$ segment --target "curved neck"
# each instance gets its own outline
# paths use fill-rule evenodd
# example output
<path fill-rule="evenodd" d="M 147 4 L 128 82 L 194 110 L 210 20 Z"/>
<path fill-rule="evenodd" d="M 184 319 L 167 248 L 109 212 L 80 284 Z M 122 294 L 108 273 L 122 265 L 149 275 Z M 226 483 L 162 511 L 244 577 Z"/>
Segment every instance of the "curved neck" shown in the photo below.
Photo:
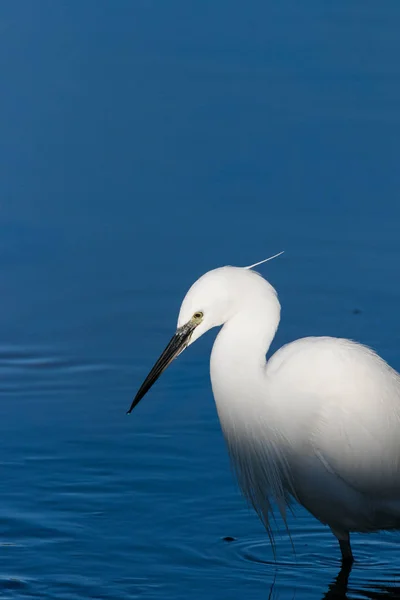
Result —
<path fill-rule="evenodd" d="M 217 406 L 222 402 L 234 403 L 236 399 L 245 401 L 246 397 L 250 398 L 251 392 L 265 374 L 266 354 L 274 337 L 279 324 L 280 316 L 280 305 L 274 290 L 270 290 L 261 298 L 254 302 L 250 302 L 225 324 L 217 337 L 212 350 L 210 367 L 212 387 Z"/>

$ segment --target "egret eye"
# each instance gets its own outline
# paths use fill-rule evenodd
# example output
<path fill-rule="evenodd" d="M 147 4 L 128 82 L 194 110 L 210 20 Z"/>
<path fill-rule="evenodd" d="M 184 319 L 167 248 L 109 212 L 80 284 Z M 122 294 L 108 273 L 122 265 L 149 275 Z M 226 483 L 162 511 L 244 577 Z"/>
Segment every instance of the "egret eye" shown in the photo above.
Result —
<path fill-rule="evenodd" d="M 195 313 L 194 312 L 193 319 L 197 320 L 201 320 L 203 317 L 203 312 L 199 311 Z"/>

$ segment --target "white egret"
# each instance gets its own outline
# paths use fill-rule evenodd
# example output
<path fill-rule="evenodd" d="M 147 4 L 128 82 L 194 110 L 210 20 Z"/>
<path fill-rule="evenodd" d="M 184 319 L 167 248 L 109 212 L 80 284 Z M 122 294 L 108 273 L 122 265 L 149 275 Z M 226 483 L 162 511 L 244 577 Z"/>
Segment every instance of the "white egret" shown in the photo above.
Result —
<path fill-rule="evenodd" d="M 134 408 L 173 359 L 212 327 L 222 326 L 212 349 L 210 365 L 212 388 L 222 429 L 241 490 L 257 512 L 271 537 L 270 517 L 274 500 L 286 524 L 287 508 L 294 501 L 300 503 L 317 519 L 328 526 L 339 541 L 343 562 L 349 564 L 353 561 L 349 537 L 351 532 L 367 532 L 400 528 L 400 375 L 371 349 L 349 340 L 330 337 L 308 337 L 290 343 L 279 349 L 266 363 L 266 355 L 280 322 L 280 305 L 275 289 L 251 268 L 243 268 L 227 266 L 210 271 L 195 282 L 186 295 L 181 306 L 176 333 L 140 388 L 128 412 Z"/>

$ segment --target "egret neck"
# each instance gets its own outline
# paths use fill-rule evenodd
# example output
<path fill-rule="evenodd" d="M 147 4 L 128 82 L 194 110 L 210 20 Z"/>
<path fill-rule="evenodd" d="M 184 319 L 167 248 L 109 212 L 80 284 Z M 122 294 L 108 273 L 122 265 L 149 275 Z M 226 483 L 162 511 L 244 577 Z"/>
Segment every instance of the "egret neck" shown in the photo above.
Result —
<path fill-rule="evenodd" d="M 213 346 L 210 363 L 211 379 L 213 391 L 219 413 L 225 413 L 224 409 L 230 409 L 239 415 L 255 407 L 260 397 L 259 393 L 252 393 L 262 383 L 265 387 L 266 367 L 266 354 L 274 337 L 279 324 L 280 316 L 280 304 L 274 289 L 271 286 L 264 291 L 263 297 L 253 301 L 249 299 L 224 325 L 219 333 Z M 263 397 L 263 405 L 267 403 L 268 399 Z"/>

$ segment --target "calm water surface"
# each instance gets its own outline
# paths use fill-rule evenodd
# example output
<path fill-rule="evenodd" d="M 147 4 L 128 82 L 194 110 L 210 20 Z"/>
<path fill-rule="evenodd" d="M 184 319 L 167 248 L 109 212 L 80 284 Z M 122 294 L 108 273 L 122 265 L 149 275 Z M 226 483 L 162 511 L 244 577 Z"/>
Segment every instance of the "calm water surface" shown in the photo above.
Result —
<path fill-rule="evenodd" d="M 325 334 L 352 337 L 376 348 L 395 368 L 400 368 L 399 260 L 400 178 L 400 6 L 397 1 L 339 0 L 334 3 L 285 1 L 108 1 L 20 1 L 1 3 L 0 188 L 0 597 L 12 599 L 152 599 L 345 598 L 346 576 L 339 576 L 339 550 L 330 532 L 300 509 L 290 523 L 295 553 L 279 522 L 276 563 L 263 527 L 241 499 L 229 467 L 209 384 L 208 360 L 213 334 L 200 341 L 174 364 L 130 418 L 124 416 L 133 394 L 173 331 L 180 303 L 189 285 L 205 271 L 224 264 L 245 265 L 284 249 L 286 255 L 261 269 L 277 289 L 283 306 L 282 323 L 273 348 L 300 336 Z M 396 535 L 353 536 L 357 562 L 348 580 L 347 598 L 400 598 L 400 544 Z"/>

